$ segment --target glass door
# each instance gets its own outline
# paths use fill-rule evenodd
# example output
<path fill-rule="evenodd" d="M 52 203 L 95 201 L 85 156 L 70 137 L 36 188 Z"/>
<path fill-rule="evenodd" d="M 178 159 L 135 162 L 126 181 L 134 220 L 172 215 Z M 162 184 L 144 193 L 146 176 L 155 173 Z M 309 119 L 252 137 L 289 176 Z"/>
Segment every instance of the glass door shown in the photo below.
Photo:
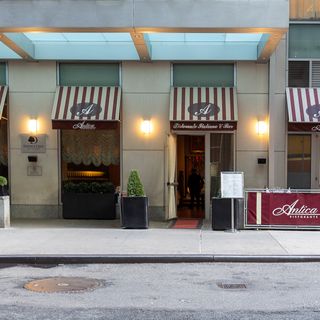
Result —
<path fill-rule="evenodd" d="M 314 189 L 319 189 L 320 187 L 320 134 L 316 133 L 312 134 L 312 153 L 311 164 L 312 168 L 311 181 L 311 188 Z"/>
<path fill-rule="evenodd" d="M 234 171 L 234 146 L 233 139 L 234 135 L 231 133 L 211 133 L 210 136 L 210 186 L 211 184 L 210 193 L 210 199 L 214 197 L 221 197 L 220 182 L 220 175 L 221 171 Z"/>
<path fill-rule="evenodd" d="M 311 189 L 311 150 L 312 138 L 311 134 L 290 134 L 288 137 L 288 142 L 287 165 L 287 184 L 288 188 L 301 189 Z"/>

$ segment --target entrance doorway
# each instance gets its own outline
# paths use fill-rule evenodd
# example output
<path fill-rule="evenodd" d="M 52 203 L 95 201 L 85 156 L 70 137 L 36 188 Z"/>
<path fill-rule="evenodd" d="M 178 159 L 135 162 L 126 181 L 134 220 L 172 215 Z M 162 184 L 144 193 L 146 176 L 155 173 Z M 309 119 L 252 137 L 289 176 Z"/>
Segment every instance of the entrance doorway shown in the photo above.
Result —
<path fill-rule="evenodd" d="M 235 168 L 234 132 L 203 132 L 196 134 L 175 132 L 169 136 L 168 143 L 168 218 L 186 218 L 209 219 L 211 214 L 211 199 L 215 197 L 220 197 L 220 175 L 221 171 L 233 171 Z M 193 169 L 201 177 L 200 186 L 200 195 L 192 197 L 190 187 L 188 181 Z"/>
<path fill-rule="evenodd" d="M 177 135 L 177 180 L 178 184 L 177 191 L 177 216 L 180 218 L 205 218 L 205 185 L 204 181 L 205 173 L 205 135 Z"/>

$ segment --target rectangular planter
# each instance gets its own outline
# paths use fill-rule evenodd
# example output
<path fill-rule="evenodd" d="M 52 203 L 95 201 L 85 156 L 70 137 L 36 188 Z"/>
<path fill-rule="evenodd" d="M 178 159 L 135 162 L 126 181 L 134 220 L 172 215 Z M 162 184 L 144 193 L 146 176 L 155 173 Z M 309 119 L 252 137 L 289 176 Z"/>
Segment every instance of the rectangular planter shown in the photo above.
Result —
<path fill-rule="evenodd" d="M 98 193 L 71 193 L 65 193 L 62 195 L 63 207 L 63 218 L 68 219 L 99 219 L 110 220 L 116 218 L 115 201 L 115 197 L 113 193 L 100 194 Z"/>
<path fill-rule="evenodd" d="M 122 228 L 143 229 L 147 229 L 149 224 L 148 209 L 148 197 L 121 197 L 121 224 Z"/>
<path fill-rule="evenodd" d="M 232 199 L 226 198 L 212 198 L 212 230 L 227 230 L 231 228 L 231 203 Z M 234 203 L 234 225 L 235 229 L 243 229 L 244 223 L 244 204 L 243 199 L 233 199 Z"/>

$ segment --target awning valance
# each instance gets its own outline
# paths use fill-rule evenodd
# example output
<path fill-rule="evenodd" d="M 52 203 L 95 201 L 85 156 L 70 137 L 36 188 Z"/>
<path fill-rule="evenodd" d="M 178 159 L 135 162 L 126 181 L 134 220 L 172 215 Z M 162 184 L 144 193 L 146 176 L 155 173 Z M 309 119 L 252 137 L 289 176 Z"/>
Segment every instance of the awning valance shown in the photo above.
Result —
<path fill-rule="evenodd" d="M 0 119 L 1 119 L 6 98 L 8 90 L 8 86 L 0 86 Z"/>
<path fill-rule="evenodd" d="M 286 88 L 287 107 L 288 113 L 288 131 L 309 131 L 313 132 L 320 131 L 320 88 Z"/>
<path fill-rule="evenodd" d="M 174 87 L 171 89 L 170 102 L 170 120 L 172 129 L 181 130 L 232 130 L 236 129 L 236 122 L 238 118 L 237 100 L 236 89 L 232 87 Z"/>
<path fill-rule="evenodd" d="M 121 91 L 121 87 L 109 87 L 61 86 L 56 88 L 56 91 L 52 113 L 52 125 L 53 129 L 87 129 L 91 130 L 98 129 L 110 128 L 110 122 L 115 122 L 120 120 L 120 113 Z"/>

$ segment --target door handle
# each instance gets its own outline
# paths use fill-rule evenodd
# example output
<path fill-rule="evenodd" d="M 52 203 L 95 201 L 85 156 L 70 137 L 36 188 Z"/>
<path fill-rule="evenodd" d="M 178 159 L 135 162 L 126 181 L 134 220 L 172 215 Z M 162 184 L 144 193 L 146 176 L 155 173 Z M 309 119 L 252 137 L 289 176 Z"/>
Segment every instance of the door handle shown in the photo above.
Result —
<path fill-rule="evenodd" d="M 172 183 L 168 182 L 167 181 L 167 186 L 178 186 L 179 184 L 175 182 L 170 182 Z"/>

